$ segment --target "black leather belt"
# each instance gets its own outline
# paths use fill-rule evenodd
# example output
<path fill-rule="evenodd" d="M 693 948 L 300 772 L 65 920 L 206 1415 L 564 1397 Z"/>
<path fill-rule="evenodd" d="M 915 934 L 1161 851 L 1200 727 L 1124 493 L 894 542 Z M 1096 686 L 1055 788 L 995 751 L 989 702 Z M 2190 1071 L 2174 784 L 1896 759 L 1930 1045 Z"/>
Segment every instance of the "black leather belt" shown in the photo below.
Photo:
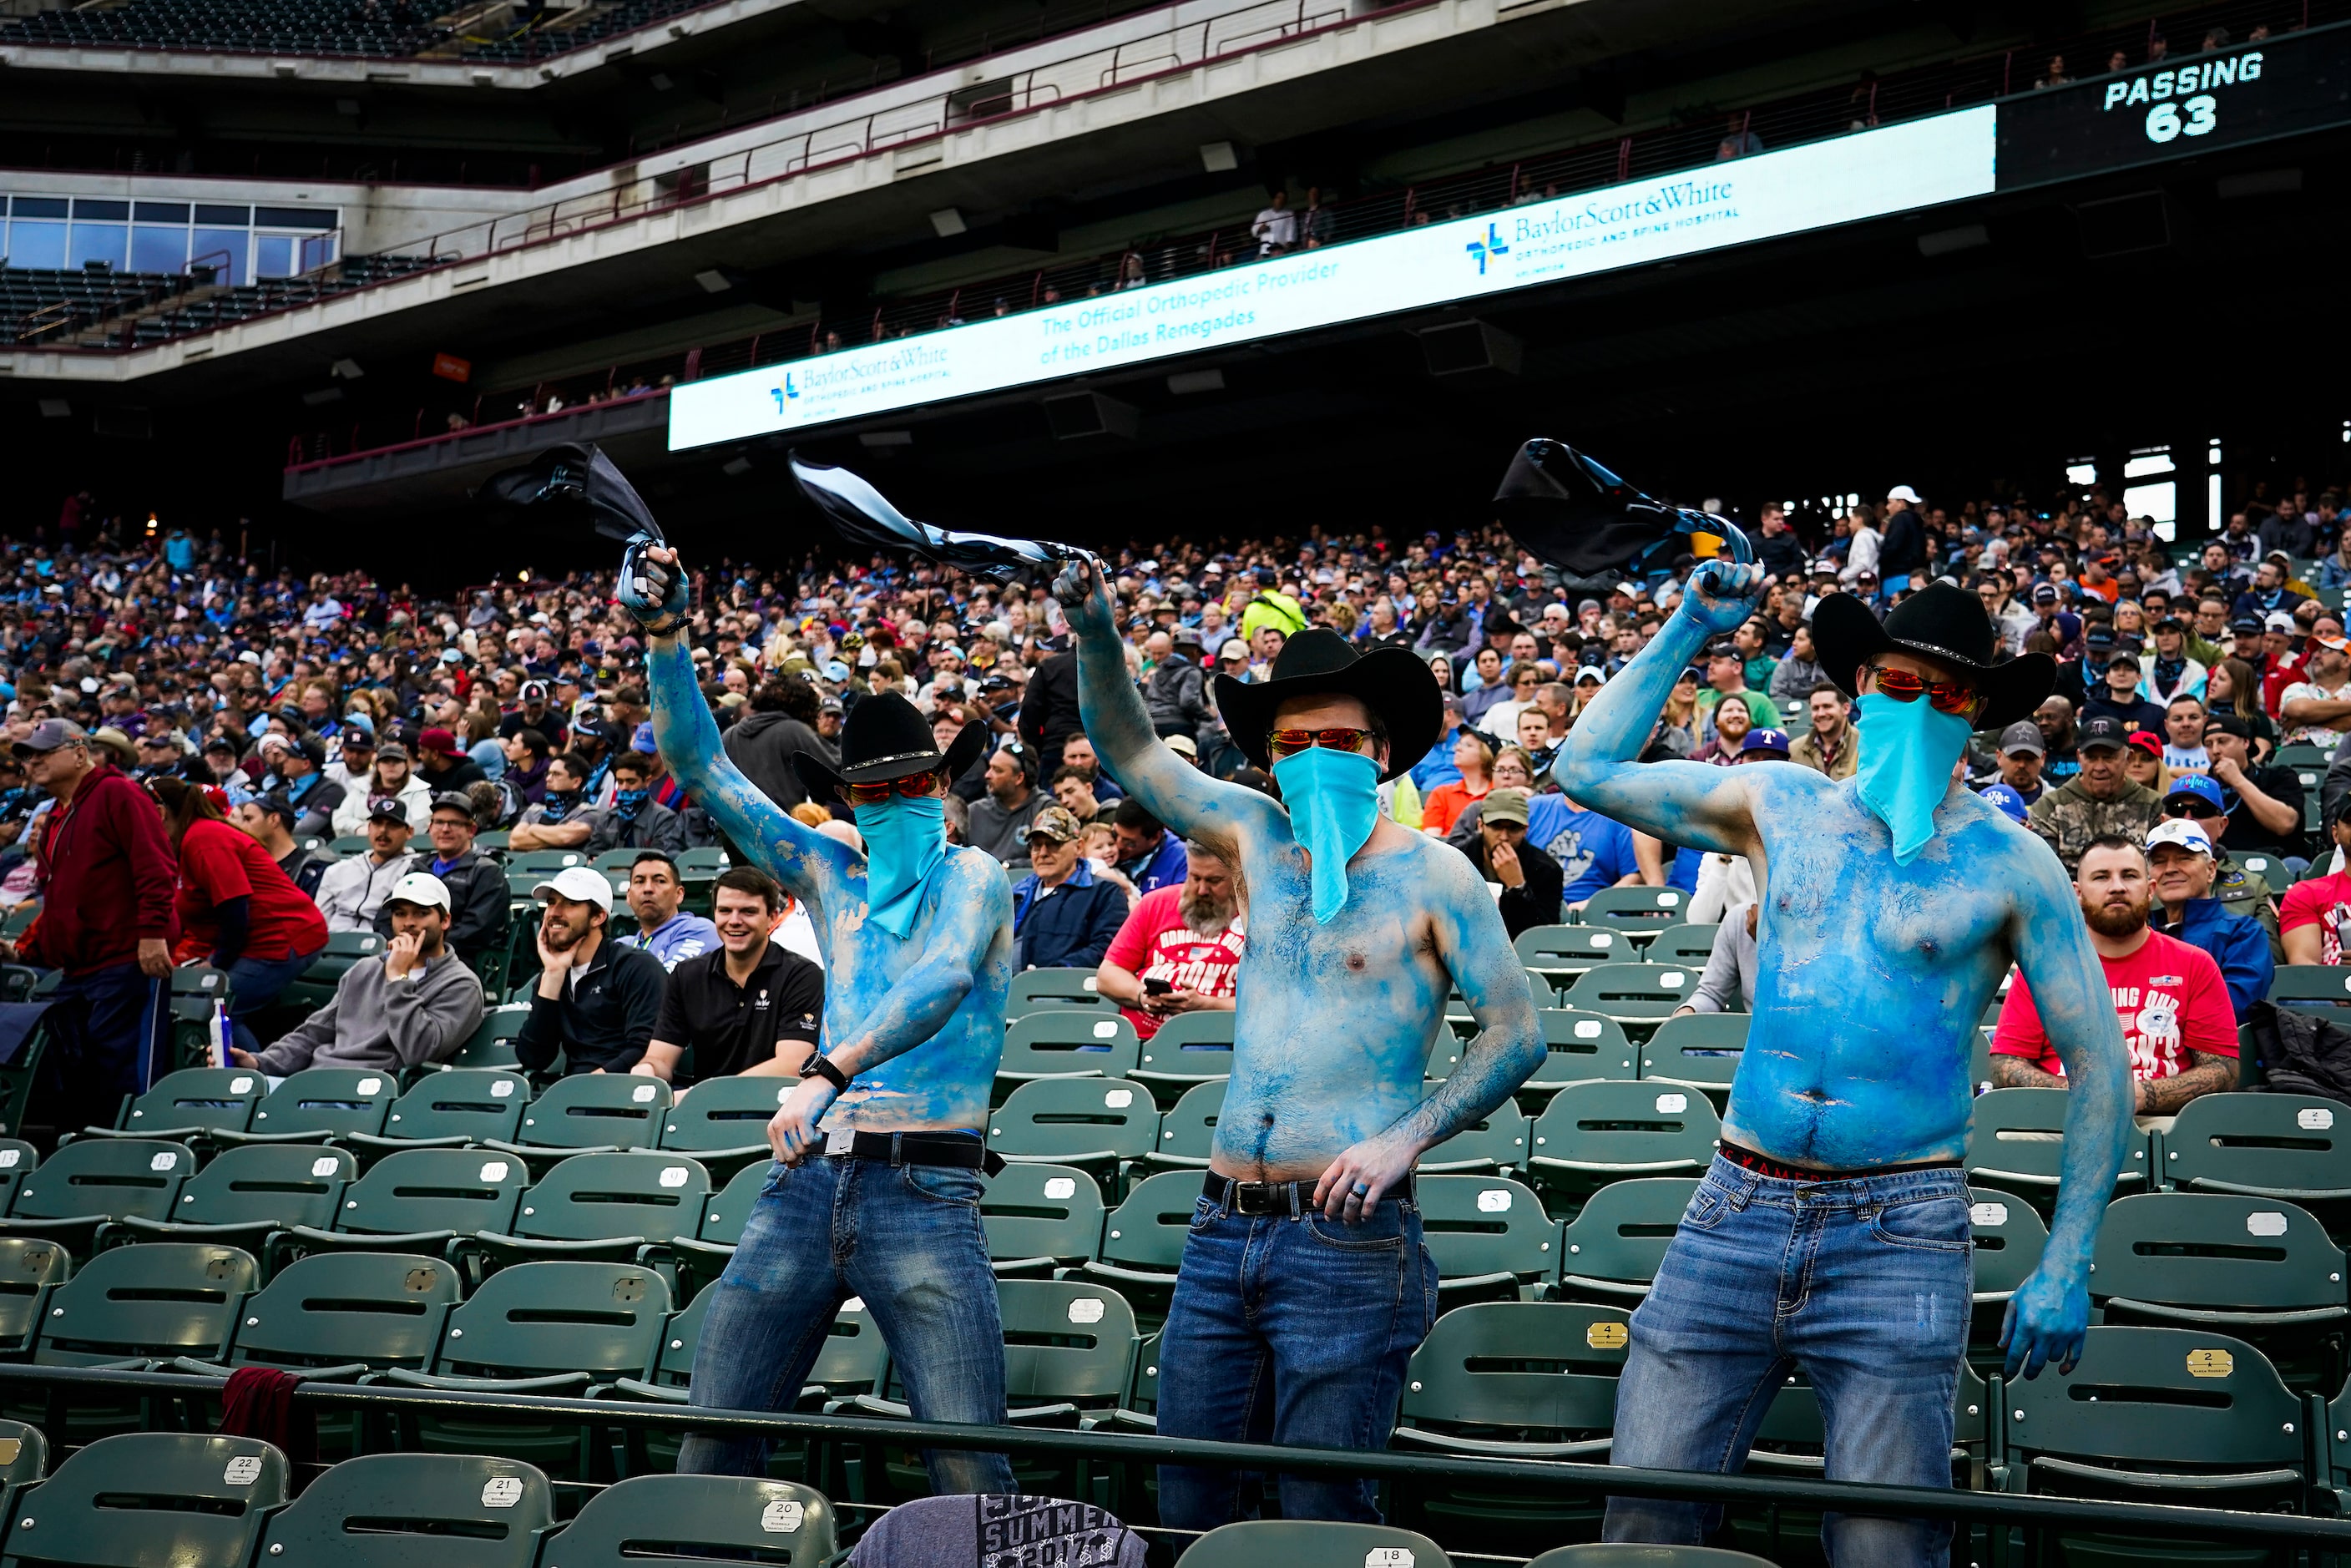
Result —
<path fill-rule="evenodd" d="M 1004 1168 L 1005 1161 L 977 1138 L 911 1133 L 878 1133 L 855 1131 L 846 1148 L 835 1148 L 829 1139 L 823 1153 L 830 1156 L 855 1158 L 900 1165 L 946 1166 L 980 1170 L 991 1177 Z"/>
<path fill-rule="evenodd" d="M 1318 1210 L 1313 1197 L 1318 1183 L 1314 1181 L 1267 1183 L 1239 1181 L 1209 1172 L 1204 1181 L 1204 1196 L 1211 1202 L 1249 1217 L 1270 1217 L 1300 1215 Z M 1408 1175 L 1402 1183 L 1388 1189 L 1381 1201 L 1413 1198 L 1413 1180 Z"/>

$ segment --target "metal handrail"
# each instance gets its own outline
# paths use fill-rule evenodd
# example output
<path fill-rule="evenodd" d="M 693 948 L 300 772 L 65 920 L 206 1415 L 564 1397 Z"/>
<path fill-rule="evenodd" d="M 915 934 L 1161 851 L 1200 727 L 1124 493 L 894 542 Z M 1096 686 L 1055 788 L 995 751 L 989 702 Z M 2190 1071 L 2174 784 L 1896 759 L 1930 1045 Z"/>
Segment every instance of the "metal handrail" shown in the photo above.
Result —
<path fill-rule="evenodd" d="M 800 1439 L 862 1438 L 893 1446 L 1027 1454 L 1074 1453 L 1104 1459 L 1395 1480 L 1439 1479 L 1696 1501 L 1805 1507 L 1879 1517 L 1929 1517 L 1994 1525 L 2116 1531 L 2166 1540 L 2181 1537 L 2337 1552 L 2351 1551 L 2351 1520 L 2217 1509 L 1773 1477 L 1645 1469 L 1570 1461 L 1497 1458 L 1425 1452 L 1339 1450 L 1053 1428 L 971 1426 L 862 1416 L 774 1413 L 475 1391 L 303 1381 L 292 1391 L 295 1400 L 326 1410 L 390 1410 L 477 1417 L 493 1413 L 680 1434 L 690 1430 Z M 183 1396 L 219 1393 L 226 1378 L 174 1373 L 0 1364 L 0 1385 Z"/>

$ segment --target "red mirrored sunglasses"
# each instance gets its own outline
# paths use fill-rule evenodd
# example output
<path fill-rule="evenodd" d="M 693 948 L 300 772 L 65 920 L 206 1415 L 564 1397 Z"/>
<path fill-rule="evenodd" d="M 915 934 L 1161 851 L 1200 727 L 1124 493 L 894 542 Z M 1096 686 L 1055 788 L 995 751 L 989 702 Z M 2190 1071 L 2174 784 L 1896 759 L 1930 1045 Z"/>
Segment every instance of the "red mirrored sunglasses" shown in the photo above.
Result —
<path fill-rule="evenodd" d="M 1342 751 L 1360 751 L 1374 738 L 1374 733 L 1367 728 L 1343 727 L 1315 728 L 1274 728 L 1268 733 L 1269 754 L 1277 758 L 1296 754 L 1316 746 Z"/>
<path fill-rule="evenodd" d="M 935 772 L 922 772 L 883 782 L 852 784 L 843 783 L 839 787 L 841 794 L 852 805 L 879 804 L 890 799 L 893 794 L 908 799 L 921 799 L 932 793 L 936 787 L 937 776 Z"/>
<path fill-rule="evenodd" d="M 1970 715 L 1978 701 L 1977 692 L 1967 684 L 1952 682 L 1928 682 L 1913 673 L 1882 665 L 1874 665 L 1869 671 L 1876 678 L 1876 689 L 1894 701 L 1907 704 L 1924 695 L 1937 711 L 1961 716 Z"/>

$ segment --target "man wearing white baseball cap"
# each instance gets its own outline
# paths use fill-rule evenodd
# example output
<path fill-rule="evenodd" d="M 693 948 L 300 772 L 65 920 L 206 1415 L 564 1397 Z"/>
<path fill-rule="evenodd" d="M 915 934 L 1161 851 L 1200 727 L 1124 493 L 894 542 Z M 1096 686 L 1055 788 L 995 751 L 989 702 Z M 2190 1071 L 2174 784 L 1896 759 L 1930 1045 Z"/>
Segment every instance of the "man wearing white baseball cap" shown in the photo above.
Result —
<path fill-rule="evenodd" d="M 612 893 L 605 874 L 587 865 L 573 865 L 538 883 L 532 893 L 543 906 L 535 943 L 543 968 L 530 998 L 530 1010 L 514 1041 L 517 1061 L 533 1071 L 545 1070 L 561 1051 L 567 1072 L 628 1072 L 643 1057 L 657 1025 L 666 973 L 651 953 L 608 940 Z"/>
<path fill-rule="evenodd" d="M 430 873 L 410 872 L 395 883 L 383 901 L 393 934 L 383 954 L 359 961 L 340 978 L 333 999 L 288 1033 L 258 1053 L 233 1050 L 235 1062 L 276 1078 L 315 1066 L 383 1071 L 388 1074 L 448 1061 L 479 1024 L 485 1013 L 484 988 L 446 943 L 453 905 L 447 886 Z"/>
<path fill-rule="evenodd" d="M 2245 1022 L 2253 1005 L 2265 998 L 2276 969 L 2263 926 L 2253 916 L 2232 913 L 2212 894 L 2218 870 L 2214 847 L 2206 831 L 2194 820 L 2171 816 L 2156 823 L 2146 840 L 2154 904 L 2150 916 L 2153 929 L 2203 951 L 2216 962 L 2228 987 L 2232 1011 L 2239 1024 Z"/>

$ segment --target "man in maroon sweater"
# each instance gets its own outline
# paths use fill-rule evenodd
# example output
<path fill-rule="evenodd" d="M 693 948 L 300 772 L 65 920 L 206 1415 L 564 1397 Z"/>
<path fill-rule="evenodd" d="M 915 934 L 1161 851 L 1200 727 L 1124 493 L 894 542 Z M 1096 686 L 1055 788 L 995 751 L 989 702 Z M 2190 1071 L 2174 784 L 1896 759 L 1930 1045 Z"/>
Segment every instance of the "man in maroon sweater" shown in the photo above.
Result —
<path fill-rule="evenodd" d="M 60 1129 L 111 1125 L 124 1096 L 141 1092 L 171 1067 L 168 1052 L 170 947 L 175 930 L 175 859 L 154 802 L 125 774 L 93 752 L 82 730 L 67 720 L 44 720 L 14 748 L 32 783 L 47 790 L 56 802 L 45 815 L 38 853 L 41 914 L 20 944 L 0 944 L 0 956 L 64 971 L 45 1021 L 50 1042 L 42 1077 Z"/>

